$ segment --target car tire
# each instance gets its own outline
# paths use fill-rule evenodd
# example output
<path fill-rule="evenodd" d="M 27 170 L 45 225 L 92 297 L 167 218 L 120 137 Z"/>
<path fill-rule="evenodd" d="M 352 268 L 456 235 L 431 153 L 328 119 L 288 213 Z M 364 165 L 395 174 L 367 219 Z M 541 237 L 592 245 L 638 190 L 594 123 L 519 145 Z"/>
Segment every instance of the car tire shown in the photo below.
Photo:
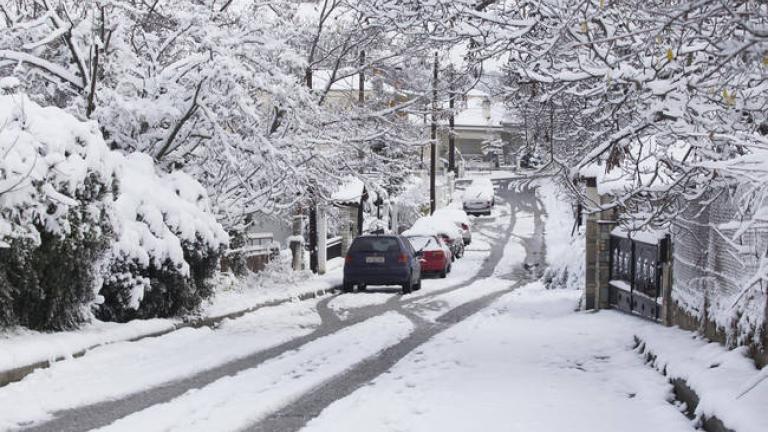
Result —
<path fill-rule="evenodd" d="M 365 291 L 367 288 L 368 287 L 364 284 L 358 284 L 358 291 Z"/>
<path fill-rule="evenodd" d="M 349 293 L 353 291 L 354 285 L 351 283 L 344 282 L 342 286 L 342 292 L 347 293 Z"/>
<path fill-rule="evenodd" d="M 420 290 L 422 286 L 422 282 L 420 278 L 419 281 L 415 284 L 413 286 L 413 290 L 416 291 Z"/>
<path fill-rule="evenodd" d="M 411 279 L 409 277 L 409 279 L 406 283 L 402 284 L 402 294 L 409 294 L 412 292 L 413 284 Z"/>
<path fill-rule="evenodd" d="M 447 276 L 448 271 L 449 270 L 445 269 L 440 273 L 440 278 L 446 278 Z"/>

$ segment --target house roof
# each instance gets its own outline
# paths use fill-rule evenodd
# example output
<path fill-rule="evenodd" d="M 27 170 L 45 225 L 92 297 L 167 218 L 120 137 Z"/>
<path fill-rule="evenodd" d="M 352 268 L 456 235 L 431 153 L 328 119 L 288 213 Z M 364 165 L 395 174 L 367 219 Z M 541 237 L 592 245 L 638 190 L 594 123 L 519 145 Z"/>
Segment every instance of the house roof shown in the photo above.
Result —
<path fill-rule="evenodd" d="M 501 102 L 490 101 L 490 105 L 489 110 L 483 107 L 484 101 L 489 99 L 483 97 L 471 96 L 467 98 L 467 107 L 456 114 L 454 122 L 456 128 L 501 128 L 503 123 L 508 116 L 506 106 Z"/>
<path fill-rule="evenodd" d="M 350 175 L 344 178 L 338 189 L 332 194 L 331 199 L 335 205 L 346 206 L 352 206 L 359 205 L 365 193 L 365 186 L 362 180 L 359 179 Z"/>

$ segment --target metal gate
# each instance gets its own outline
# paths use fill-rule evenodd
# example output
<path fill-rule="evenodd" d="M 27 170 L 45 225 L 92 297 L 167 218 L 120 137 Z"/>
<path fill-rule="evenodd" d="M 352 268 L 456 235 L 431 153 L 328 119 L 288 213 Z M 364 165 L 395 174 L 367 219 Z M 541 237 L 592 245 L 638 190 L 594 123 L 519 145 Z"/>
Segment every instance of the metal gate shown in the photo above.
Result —
<path fill-rule="evenodd" d="M 652 239 L 644 238 L 642 240 L 632 239 L 612 233 L 611 238 L 611 266 L 609 288 L 609 302 L 611 306 L 625 312 L 636 314 L 650 319 L 658 321 L 661 315 L 661 288 L 662 266 L 668 244 L 668 238 L 660 239 L 654 243 Z"/>

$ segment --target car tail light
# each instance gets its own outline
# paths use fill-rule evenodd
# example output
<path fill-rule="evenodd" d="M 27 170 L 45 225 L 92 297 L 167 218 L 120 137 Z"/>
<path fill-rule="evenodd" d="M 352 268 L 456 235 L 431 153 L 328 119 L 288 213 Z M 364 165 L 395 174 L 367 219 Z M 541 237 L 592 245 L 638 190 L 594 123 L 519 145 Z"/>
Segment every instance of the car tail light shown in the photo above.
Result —
<path fill-rule="evenodd" d="M 441 259 L 444 258 L 444 252 L 442 251 L 429 251 L 425 253 L 425 256 L 427 256 L 431 258 Z"/>
<path fill-rule="evenodd" d="M 345 258 L 345 264 L 351 264 L 352 262 L 352 256 L 350 255 L 346 255 Z"/>
<path fill-rule="evenodd" d="M 401 254 L 398 259 L 398 262 L 403 264 L 408 263 L 408 255 L 406 254 Z"/>

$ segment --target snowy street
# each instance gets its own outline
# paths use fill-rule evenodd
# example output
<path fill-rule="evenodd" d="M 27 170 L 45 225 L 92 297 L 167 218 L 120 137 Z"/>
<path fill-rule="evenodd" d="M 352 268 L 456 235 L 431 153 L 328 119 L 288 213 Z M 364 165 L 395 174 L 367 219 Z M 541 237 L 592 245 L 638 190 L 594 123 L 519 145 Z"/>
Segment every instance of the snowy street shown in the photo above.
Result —
<path fill-rule="evenodd" d="M 579 301 L 580 291 L 545 290 L 537 280 L 545 255 L 544 206 L 532 189 L 501 180 L 494 215 L 475 219 L 474 240 L 447 279 L 425 279 L 422 290 L 403 297 L 395 288 L 385 287 L 265 308 L 213 328 L 185 329 L 162 336 L 100 347 L 81 358 L 63 361 L 0 389 L 0 406 L 16 408 L 0 411 L 0 428 L 39 431 L 211 431 L 248 430 L 273 431 L 432 430 L 618 430 L 692 430 L 688 420 L 668 401 L 671 386 L 633 351 L 633 327 L 651 324 L 609 312 L 597 315 L 573 312 Z M 604 416 L 596 417 L 592 411 L 598 406 L 610 407 Z"/>
<path fill-rule="evenodd" d="M 0 432 L 472 432 L 768 432 L 768 0 L 645 1 L 481 0 L 0 0 Z"/>

